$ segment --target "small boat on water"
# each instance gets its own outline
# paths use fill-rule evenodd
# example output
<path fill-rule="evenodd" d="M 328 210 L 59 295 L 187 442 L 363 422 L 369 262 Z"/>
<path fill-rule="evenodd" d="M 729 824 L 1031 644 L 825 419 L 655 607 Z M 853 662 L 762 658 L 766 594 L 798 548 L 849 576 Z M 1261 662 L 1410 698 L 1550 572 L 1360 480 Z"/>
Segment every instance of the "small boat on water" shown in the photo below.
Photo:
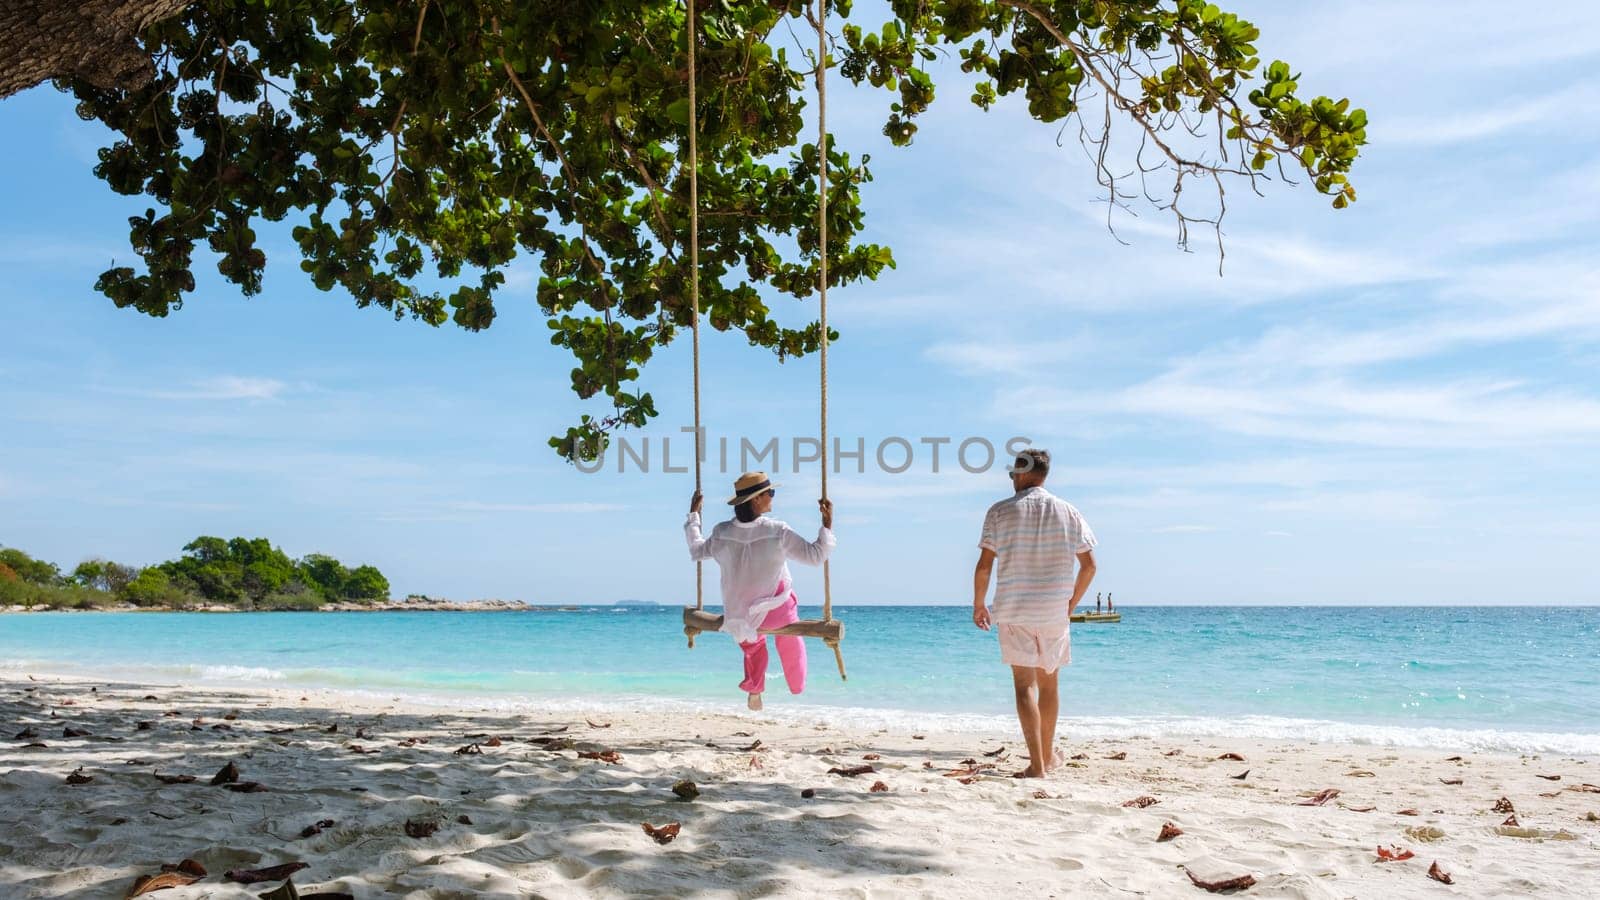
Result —
<path fill-rule="evenodd" d="M 1118 623 L 1121 619 L 1120 612 L 1081 612 L 1072 614 L 1069 620 L 1073 623 Z"/>
<path fill-rule="evenodd" d="M 1112 594 L 1105 594 L 1105 611 L 1101 612 L 1101 595 L 1097 594 L 1095 611 L 1091 612 L 1087 611 L 1073 613 L 1070 617 L 1071 623 L 1119 623 L 1122 618 L 1112 605 Z"/>

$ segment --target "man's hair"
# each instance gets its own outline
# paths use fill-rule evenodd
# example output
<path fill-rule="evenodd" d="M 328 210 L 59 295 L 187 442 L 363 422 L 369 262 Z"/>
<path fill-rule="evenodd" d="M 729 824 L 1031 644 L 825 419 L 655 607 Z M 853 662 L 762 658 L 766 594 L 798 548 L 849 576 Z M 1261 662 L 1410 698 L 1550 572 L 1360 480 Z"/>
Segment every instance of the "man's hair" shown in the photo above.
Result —
<path fill-rule="evenodd" d="M 1046 477 L 1049 473 L 1051 457 L 1048 451 L 1043 449 L 1026 449 L 1019 453 L 1014 464 L 1014 470 L 1018 472 L 1037 472 L 1041 478 Z"/>

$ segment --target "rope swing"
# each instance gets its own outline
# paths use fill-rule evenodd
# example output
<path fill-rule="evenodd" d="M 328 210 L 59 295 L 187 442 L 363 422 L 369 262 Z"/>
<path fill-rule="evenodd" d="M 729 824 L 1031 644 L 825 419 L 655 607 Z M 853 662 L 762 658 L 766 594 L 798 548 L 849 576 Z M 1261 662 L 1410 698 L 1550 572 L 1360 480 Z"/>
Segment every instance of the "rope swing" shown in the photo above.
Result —
<path fill-rule="evenodd" d="M 828 500 L 828 355 L 827 293 L 828 283 L 827 174 L 829 137 L 826 122 L 826 92 L 827 42 L 824 0 L 813 0 L 813 16 L 818 38 L 816 81 L 818 100 L 818 217 L 820 368 L 821 499 Z M 686 0 L 688 53 L 688 143 L 690 195 L 690 287 L 692 318 L 693 410 L 696 447 L 695 460 L 695 491 L 702 492 L 702 463 L 704 452 L 704 434 L 701 419 L 700 377 L 698 226 L 697 77 L 696 61 L 697 33 L 695 0 Z M 824 595 L 822 620 L 803 620 L 775 629 L 761 629 L 761 633 L 821 638 L 834 652 L 841 679 L 847 679 L 840 643 L 844 635 L 844 623 L 832 616 L 830 564 L 823 560 Z M 691 649 L 699 632 L 720 630 L 724 617 L 705 612 L 703 597 L 703 562 L 696 561 L 696 606 L 683 612 L 684 631 Z"/>

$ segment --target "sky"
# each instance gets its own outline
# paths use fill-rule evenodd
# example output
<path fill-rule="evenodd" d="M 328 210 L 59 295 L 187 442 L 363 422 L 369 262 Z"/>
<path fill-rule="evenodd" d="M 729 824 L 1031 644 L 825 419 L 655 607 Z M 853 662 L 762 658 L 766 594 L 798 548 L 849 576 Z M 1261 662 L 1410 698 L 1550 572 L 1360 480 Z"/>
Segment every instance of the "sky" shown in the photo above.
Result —
<path fill-rule="evenodd" d="M 830 82 L 829 117 L 840 147 L 872 155 L 867 238 L 893 247 L 899 268 L 830 294 L 830 435 L 867 446 L 867 471 L 829 475 L 839 544 L 831 573 L 835 604 L 967 604 L 984 509 L 1010 492 L 1003 470 L 966 474 L 950 457 L 961 440 L 1026 438 L 1054 455 L 1049 488 L 1078 507 L 1099 538 L 1096 584 L 1123 604 L 1600 604 L 1592 541 L 1600 523 L 1600 166 L 1600 43 L 1587 2 L 1550 2 L 1531 16 L 1468 0 L 1441 16 L 1435 3 L 1237 0 L 1223 5 L 1261 27 L 1260 54 L 1290 61 L 1308 93 L 1350 98 L 1370 113 L 1369 142 L 1352 176 L 1361 199 L 1338 213 L 1306 183 L 1230 191 L 1222 267 L 1207 237 L 1179 251 L 1171 218 L 1145 204 L 1111 218 L 1082 149 L 1010 102 L 985 113 L 968 104 L 959 72 L 939 63 L 940 95 L 910 148 L 893 148 L 878 134 L 888 97 Z M 317 551 L 384 570 L 397 593 L 536 602 L 693 601 L 694 576 L 680 533 L 693 475 L 662 471 L 661 441 L 670 440 L 675 468 L 690 455 L 689 340 L 669 346 L 645 370 L 661 418 L 629 441 L 651 438 L 651 470 L 577 472 L 544 443 L 590 408 L 570 394 L 566 351 L 551 347 L 528 278 L 513 277 L 494 327 L 478 334 L 393 319 L 308 283 L 284 231 L 263 230 L 270 262 L 263 294 L 246 300 L 201 261 L 193 297 L 165 320 L 117 309 L 91 286 L 112 260 L 128 260 L 125 218 L 145 205 L 113 194 L 90 172 L 106 131 L 76 118 L 69 97 L 44 86 L 0 103 L 0 542 L 68 566 L 94 555 L 142 565 L 174 557 L 197 534 L 266 536 L 294 557 Z M 818 466 L 793 467 L 791 441 L 818 431 L 817 359 L 785 362 L 707 329 L 702 354 L 711 516 L 738 471 L 738 440 L 780 438 L 778 515 L 808 535 L 817 527 Z M 876 470 L 872 450 L 894 436 L 913 445 L 913 466 L 898 475 Z M 820 575 L 797 570 L 802 602 L 820 601 Z M 816 307 L 789 301 L 778 315 L 798 324 Z M 715 459 L 718 438 L 732 440 L 728 472 Z M 936 473 L 925 439 L 947 438 Z"/>

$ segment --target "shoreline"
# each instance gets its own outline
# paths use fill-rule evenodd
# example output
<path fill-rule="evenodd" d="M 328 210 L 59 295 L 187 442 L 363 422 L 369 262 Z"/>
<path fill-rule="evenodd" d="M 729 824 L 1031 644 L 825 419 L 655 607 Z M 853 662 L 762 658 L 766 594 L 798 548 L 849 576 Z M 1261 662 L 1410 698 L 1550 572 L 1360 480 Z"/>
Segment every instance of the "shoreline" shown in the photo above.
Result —
<path fill-rule="evenodd" d="M 214 874 L 162 896 L 247 898 L 278 886 L 224 884 L 221 871 L 296 861 L 310 864 L 294 881 L 301 890 L 342 890 L 361 898 L 418 891 L 431 896 L 840 895 L 910 896 L 1185 895 L 1195 891 L 1181 867 L 1202 878 L 1252 875 L 1264 896 L 1390 897 L 1436 890 L 1459 896 L 1577 897 L 1600 871 L 1600 795 L 1582 788 L 1600 782 L 1600 760 L 1239 739 L 1083 738 L 1064 720 L 1064 767 L 1044 780 L 1016 780 L 1017 736 L 814 724 L 766 714 L 532 707 L 522 712 L 437 706 L 316 689 L 214 689 L 42 676 L 0 671 L 0 860 L 0 892 L 12 896 L 119 896 L 140 876 L 188 856 Z M 205 784 L 228 761 L 263 792 L 234 793 Z M 679 838 L 663 847 L 642 834 L 641 823 L 682 822 Z M 1374 848 L 1394 843 L 1417 854 L 1410 861 L 1378 863 Z M 1455 876 L 1453 889 L 1426 879 L 1434 860 Z M 700 797 L 684 803 L 671 790 L 683 778 L 696 782 Z M 854 779 L 828 772 L 861 764 L 875 770 Z M 195 784 L 164 784 L 151 774 L 197 776 Z M 425 837 L 407 835 L 407 821 L 439 826 Z M 1172 841 L 1155 839 L 1169 821 L 1185 833 Z M 92 782 L 71 786 L 64 780 L 81 766 Z M 1321 805 L 1302 805 L 1327 788 L 1339 792 Z M 1520 823 L 1493 809 L 1504 796 Z M 324 831 L 302 839 L 301 829 L 330 820 Z M 582 758 L 611 749 L 616 761 Z"/>
<path fill-rule="evenodd" d="M 692 717 L 744 712 L 734 693 L 699 696 L 640 693 L 553 694 L 512 688 L 451 688 L 410 681 L 356 683 L 340 678 L 230 664 L 171 663 L 167 665 L 93 666 L 56 659 L 0 659 L 0 685 L 26 674 L 67 684 L 136 686 L 207 693 L 317 693 L 336 703 L 356 706 L 399 705 L 456 713 L 468 712 L 515 716 L 545 712 L 608 715 L 662 714 Z M 1063 708 L 1061 730 L 1090 740 L 1219 741 L 1227 738 L 1308 746 L 1338 746 L 1372 751 L 1467 752 L 1519 757 L 1546 755 L 1588 761 L 1600 769 L 1600 733 L 1438 722 L 1355 721 L 1299 716 L 1248 714 L 1127 714 L 1082 713 Z M 918 727 L 972 737 L 997 737 L 1017 730 L 1013 712 L 989 710 L 835 704 L 775 695 L 763 716 L 788 727 L 827 727 L 879 731 Z"/>

